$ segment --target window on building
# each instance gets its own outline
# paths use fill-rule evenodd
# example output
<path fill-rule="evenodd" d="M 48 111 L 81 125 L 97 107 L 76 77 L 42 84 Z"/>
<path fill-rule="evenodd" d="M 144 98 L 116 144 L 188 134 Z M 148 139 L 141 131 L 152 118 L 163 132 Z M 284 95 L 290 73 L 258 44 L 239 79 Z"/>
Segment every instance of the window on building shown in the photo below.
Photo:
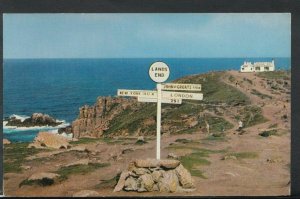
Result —
<path fill-rule="evenodd" d="M 269 67 L 264 67 L 265 72 L 266 71 L 269 71 Z"/>
<path fill-rule="evenodd" d="M 255 70 L 260 71 L 260 67 L 256 67 Z"/>

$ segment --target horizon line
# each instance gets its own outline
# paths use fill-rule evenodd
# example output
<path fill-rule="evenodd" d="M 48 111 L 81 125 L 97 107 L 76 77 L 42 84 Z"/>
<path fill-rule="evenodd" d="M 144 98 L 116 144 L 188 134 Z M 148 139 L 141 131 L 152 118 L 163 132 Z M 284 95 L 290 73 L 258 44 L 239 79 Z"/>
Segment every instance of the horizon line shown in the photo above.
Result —
<path fill-rule="evenodd" d="M 267 56 L 255 57 L 257 56 L 251 57 L 246 57 L 240 56 L 242 57 L 62 57 L 58 58 L 52 57 L 46 58 L 48 57 L 35 58 L 37 57 L 27 58 L 3 58 L 3 60 L 8 59 L 195 59 L 212 58 L 246 58 L 244 59 L 255 58 L 291 58 L 291 56 Z"/>

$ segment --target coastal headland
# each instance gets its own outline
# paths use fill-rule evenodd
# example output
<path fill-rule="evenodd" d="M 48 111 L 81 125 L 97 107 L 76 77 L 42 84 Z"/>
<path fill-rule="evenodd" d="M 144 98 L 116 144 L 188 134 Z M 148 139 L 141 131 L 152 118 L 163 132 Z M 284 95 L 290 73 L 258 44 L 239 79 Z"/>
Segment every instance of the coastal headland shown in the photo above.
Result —
<path fill-rule="evenodd" d="M 183 100 L 183 104 L 162 104 L 162 128 L 161 151 L 162 159 L 176 159 L 190 172 L 194 181 L 195 190 L 188 192 L 156 192 L 155 195 L 168 196 L 182 195 L 191 196 L 272 195 L 289 195 L 290 177 L 290 127 L 291 115 L 290 98 L 291 86 L 290 71 L 277 71 L 257 73 L 240 73 L 236 71 L 221 71 L 187 76 L 173 81 L 179 83 L 202 84 L 203 101 Z M 129 164 L 137 159 L 155 158 L 156 142 L 155 138 L 156 128 L 156 103 L 141 103 L 134 99 L 119 97 L 111 97 L 99 96 L 93 106 L 81 106 L 78 116 L 71 126 L 60 130 L 60 133 L 73 134 L 73 139 L 65 139 L 61 142 L 64 147 L 57 145 L 53 148 L 41 139 L 35 139 L 40 142 L 37 149 L 33 143 L 11 143 L 7 142 L 4 146 L 4 192 L 6 196 L 74 196 L 82 194 L 104 196 L 152 196 L 154 192 L 143 192 L 139 193 L 130 191 L 113 192 L 122 171 L 126 169 Z M 243 127 L 239 129 L 241 121 Z"/>

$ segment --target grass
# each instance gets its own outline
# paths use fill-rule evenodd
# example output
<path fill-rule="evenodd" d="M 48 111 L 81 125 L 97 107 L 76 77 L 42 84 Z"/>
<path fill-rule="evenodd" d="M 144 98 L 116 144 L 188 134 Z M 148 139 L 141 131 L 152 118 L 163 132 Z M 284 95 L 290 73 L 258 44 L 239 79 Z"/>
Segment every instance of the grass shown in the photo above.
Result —
<path fill-rule="evenodd" d="M 206 179 L 206 178 L 203 174 L 203 172 L 197 169 L 196 168 L 196 167 L 206 165 L 210 165 L 211 163 L 210 161 L 205 158 L 208 158 L 210 154 L 220 153 L 224 153 L 228 151 L 226 150 L 213 150 L 201 148 L 194 147 L 189 145 L 188 146 L 176 145 L 172 145 L 167 147 L 168 149 L 183 150 L 192 150 L 192 153 L 189 154 L 181 157 L 180 156 L 179 160 L 187 170 L 189 170 L 192 176 L 195 176 L 200 177 Z"/>
<path fill-rule="evenodd" d="M 228 79 L 229 79 L 229 81 L 233 83 L 233 82 L 237 81 L 236 80 L 231 74 Z"/>
<path fill-rule="evenodd" d="M 259 155 L 255 152 L 234 152 L 232 153 L 228 153 L 224 156 L 235 156 L 238 160 L 245 159 L 251 159 L 259 157 L 257 156 Z"/>
<path fill-rule="evenodd" d="M 167 111 L 168 112 L 163 113 L 162 118 L 165 120 L 178 120 L 182 122 L 182 116 L 185 115 L 193 115 L 198 113 L 204 110 L 202 105 L 198 104 L 188 103 L 189 102 L 184 102 L 180 105 L 177 105 L 177 107 L 171 108 Z M 165 107 L 169 107 L 166 103 Z"/>
<path fill-rule="evenodd" d="M 3 169 L 4 173 L 18 173 L 22 172 L 22 168 L 21 167 L 24 162 L 26 162 L 26 157 L 34 155 L 42 151 L 49 151 L 49 149 L 45 149 L 27 148 L 27 147 L 29 143 L 12 143 L 9 145 L 5 145 L 4 150 L 4 162 Z"/>
<path fill-rule="evenodd" d="M 83 137 L 85 138 L 79 138 L 78 141 L 71 141 L 70 144 L 76 145 L 81 144 L 85 144 L 99 142 L 106 142 L 107 144 L 111 144 L 120 143 L 124 141 L 124 139 L 119 139 L 115 140 L 117 139 L 107 138 L 87 138 Z"/>
<path fill-rule="evenodd" d="M 252 89 L 251 94 L 252 94 L 256 95 L 262 99 L 267 99 L 265 98 L 272 99 L 272 96 L 270 96 L 266 94 L 261 93 L 255 89 Z"/>
<path fill-rule="evenodd" d="M 118 173 L 116 176 L 108 180 L 101 180 L 101 182 L 99 184 L 95 185 L 95 188 L 98 189 L 113 188 L 115 187 L 120 177 L 121 173 Z"/>
<path fill-rule="evenodd" d="M 273 79 L 290 79 L 290 71 L 280 70 L 279 71 L 275 71 L 263 72 L 257 73 L 257 77 L 258 76 L 262 78 Z"/>
<path fill-rule="evenodd" d="M 79 144 L 83 144 L 92 143 L 102 140 L 99 138 L 79 138 L 78 141 L 71 141 L 70 144 L 76 145 Z"/>
<path fill-rule="evenodd" d="M 278 134 L 276 129 L 272 129 L 274 130 L 270 130 L 264 131 L 258 134 L 261 136 L 264 137 L 268 137 L 274 135 L 278 135 Z"/>
<path fill-rule="evenodd" d="M 194 169 L 191 169 L 190 172 L 192 176 L 201 177 L 199 178 L 207 179 L 207 178 L 203 173 L 202 171 Z"/>
<path fill-rule="evenodd" d="M 198 75 L 184 77 L 175 81 L 177 83 L 185 83 L 202 84 L 202 92 L 204 96 L 203 101 L 203 102 L 207 103 L 216 103 L 237 104 L 235 103 L 244 104 L 249 104 L 250 102 L 246 95 L 239 91 L 235 88 L 226 84 L 225 84 L 221 81 L 221 77 L 226 73 L 223 72 L 213 72 L 215 73 L 210 73 Z"/>
<path fill-rule="evenodd" d="M 128 108 L 123 111 L 118 115 L 111 120 L 109 125 L 109 129 L 105 132 L 105 134 L 109 134 L 115 132 L 125 129 L 128 129 L 130 135 L 134 134 L 135 131 L 139 128 L 143 127 L 143 121 L 150 118 L 155 118 L 156 114 L 156 108 L 155 104 L 150 104 L 146 103 L 148 104 L 142 104 L 142 106 L 136 111 L 130 108 Z M 152 127 L 144 128 L 143 129 L 147 131 L 153 131 L 154 134 L 155 132 L 155 125 L 152 125 Z"/>
<path fill-rule="evenodd" d="M 188 139 L 176 139 L 175 142 L 183 143 L 183 144 L 192 142 L 192 140 Z"/>
<path fill-rule="evenodd" d="M 247 106 L 245 107 L 241 110 L 240 111 L 238 115 L 236 115 L 235 119 L 243 121 L 244 127 L 248 127 L 253 126 L 257 124 L 263 123 L 267 121 L 269 121 L 262 115 L 262 111 L 260 107 L 253 105 L 251 106 Z"/>
<path fill-rule="evenodd" d="M 201 139 L 204 141 L 226 141 L 226 140 L 225 136 L 218 136 L 211 135 L 207 136 L 208 137 Z"/>
<path fill-rule="evenodd" d="M 199 123 L 200 126 L 206 126 L 205 119 L 208 122 L 210 127 L 209 128 L 211 133 L 221 133 L 225 131 L 233 128 L 234 126 L 234 125 L 227 121 L 222 117 L 219 117 L 208 115 L 204 118 L 200 118 Z"/>
<path fill-rule="evenodd" d="M 278 127 L 278 124 L 271 124 L 271 126 L 270 124 L 268 128 L 274 128 Z"/>
<path fill-rule="evenodd" d="M 69 177 L 68 176 L 75 174 L 85 174 L 93 171 L 100 168 L 106 167 L 110 165 L 110 163 L 90 163 L 87 165 L 74 165 L 66 167 L 62 167 L 54 173 L 56 173 L 60 175 L 59 179 L 61 180 L 65 180 Z"/>
<path fill-rule="evenodd" d="M 181 156 L 179 160 L 186 169 L 190 171 L 192 176 L 197 176 L 202 178 L 206 178 L 200 170 L 194 168 L 197 166 L 202 165 L 209 165 L 212 163 L 203 157 L 207 157 L 206 153 L 199 152 L 195 152 L 193 153 L 182 157 Z"/>

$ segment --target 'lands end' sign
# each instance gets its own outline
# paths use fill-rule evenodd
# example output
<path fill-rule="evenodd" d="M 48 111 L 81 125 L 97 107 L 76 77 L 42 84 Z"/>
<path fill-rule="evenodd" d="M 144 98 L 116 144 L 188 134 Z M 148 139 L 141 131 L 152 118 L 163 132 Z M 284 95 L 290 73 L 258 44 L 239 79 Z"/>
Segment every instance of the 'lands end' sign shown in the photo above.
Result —
<path fill-rule="evenodd" d="M 201 91 L 201 84 L 171 84 L 173 83 L 160 84 L 168 79 L 170 72 L 169 68 L 166 63 L 160 62 L 155 62 L 150 66 L 149 71 L 149 75 L 152 80 L 157 83 L 156 87 L 157 89 L 156 91 L 150 90 L 134 90 L 118 89 L 118 96 L 122 96 L 137 97 L 139 102 L 157 102 L 157 143 L 156 158 L 160 160 L 160 154 L 161 120 L 161 103 L 180 104 L 182 103 L 182 99 L 197 100 L 203 100 L 203 94 L 201 93 L 174 92 L 170 92 L 175 90 L 186 91 Z M 163 91 L 165 90 L 172 90 L 170 91 Z"/>

